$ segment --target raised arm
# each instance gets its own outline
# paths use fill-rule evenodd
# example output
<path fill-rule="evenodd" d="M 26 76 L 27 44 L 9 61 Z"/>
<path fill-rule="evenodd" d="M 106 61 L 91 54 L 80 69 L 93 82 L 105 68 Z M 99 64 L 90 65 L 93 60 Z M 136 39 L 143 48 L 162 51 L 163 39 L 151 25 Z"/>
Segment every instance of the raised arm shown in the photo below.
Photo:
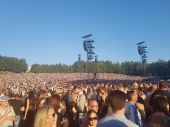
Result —
<path fill-rule="evenodd" d="M 24 116 L 24 121 L 26 119 L 29 107 L 30 101 L 28 98 L 26 101 L 26 104 Z"/>
<path fill-rule="evenodd" d="M 14 111 L 12 114 L 11 110 L 13 110 L 11 106 L 9 106 L 5 109 L 5 113 L 1 116 L 0 117 L 0 124 L 1 126 L 4 122 L 4 121 L 8 120 L 13 121 L 17 120 L 16 119 L 15 113 L 13 116 Z"/>

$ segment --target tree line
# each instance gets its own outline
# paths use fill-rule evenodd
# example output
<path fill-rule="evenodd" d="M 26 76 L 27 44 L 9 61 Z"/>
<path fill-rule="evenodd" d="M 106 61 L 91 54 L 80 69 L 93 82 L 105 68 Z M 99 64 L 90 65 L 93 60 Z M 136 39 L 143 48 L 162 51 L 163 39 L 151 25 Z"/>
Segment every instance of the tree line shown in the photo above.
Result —
<path fill-rule="evenodd" d="M 14 57 L 10 57 L 2 56 L 0 54 L 0 71 L 8 71 L 18 73 L 22 72 L 26 72 L 28 70 L 28 66 L 25 59 L 19 59 Z"/>
<path fill-rule="evenodd" d="M 31 69 L 30 71 L 34 73 L 115 73 L 124 74 L 137 75 L 150 74 L 161 76 L 170 76 L 170 61 L 158 60 L 157 62 L 149 63 L 144 66 L 141 62 L 127 61 L 120 63 L 113 63 L 110 61 L 101 61 L 95 62 L 77 61 L 73 63 L 73 65 L 58 64 L 54 65 L 42 64 L 44 65 L 36 64 L 32 65 Z M 145 73 L 144 71 L 145 69 Z"/>
<path fill-rule="evenodd" d="M 127 61 L 120 63 L 114 63 L 110 61 L 100 61 L 96 62 L 92 61 L 93 62 L 81 61 L 77 61 L 72 64 L 73 65 L 59 64 L 52 65 L 44 64 L 33 64 L 31 67 L 30 72 L 37 73 L 114 73 L 125 74 L 136 75 L 150 74 L 161 76 L 170 76 L 170 61 L 158 60 L 158 61 L 150 63 L 145 64 L 145 73 L 144 71 L 144 67 L 142 63 L 140 62 L 131 61 Z M 20 59 L 13 57 L 0 56 L 0 71 L 8 71 L 18 73 L 22 72 L 26 72 L 28 69 L 28 64 L 27 64 L 25 59 Z"/>

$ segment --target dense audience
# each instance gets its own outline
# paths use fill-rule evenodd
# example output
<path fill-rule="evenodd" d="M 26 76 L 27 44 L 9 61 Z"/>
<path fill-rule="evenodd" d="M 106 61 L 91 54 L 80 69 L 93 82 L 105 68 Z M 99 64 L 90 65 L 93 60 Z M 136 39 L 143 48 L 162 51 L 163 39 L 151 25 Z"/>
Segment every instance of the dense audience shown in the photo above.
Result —
<path fill-rule="evenodd" d="M 22 73 L 14 74 L 16 73 L 2 72 L 0 74 L 0 127 L 159 127 L 170 127 L 170 86 L 168 82 L 164 81 L 160 81 L 159 83 L 147 82 L 142 82 L 146 77 L 122 75 L 123 74 L 113 74 L 101 73 L 94 76 L 93 74 L 77 73 L 62 73 L 50 74 Z"/>

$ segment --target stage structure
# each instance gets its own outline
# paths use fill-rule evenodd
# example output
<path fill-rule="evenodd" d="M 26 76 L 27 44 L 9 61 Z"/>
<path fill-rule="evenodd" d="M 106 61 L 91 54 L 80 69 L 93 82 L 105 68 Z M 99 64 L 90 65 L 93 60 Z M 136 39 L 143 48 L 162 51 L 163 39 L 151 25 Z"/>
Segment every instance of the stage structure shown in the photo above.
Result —
<path fill-rule="evenodd" d="M 84 51 L 86 52 L 87 56 L 87 63 L 86 64 L 88 65 L 88 63 L 92 61 L 93 64 L 94 62 L 95 66 L 95 71 L 93 72 L 94 76 L 95 79 L 97 74 L 97 70 L 98 56 L 94 54 L 96 53 L 93 51 L 95 47 L 94 48 L 94 44 L 93 35 L 91 34 L 87 34 L 89 35 L 86 35 L 82 37 L 83 39 L 83 43 Z M 87 68 L 85 64 L 84 65 L 84 72 L 85 72 L 89 73 L 88 68 L 88 67 Z"/>
<path fill-rule="evenodd" d="M 138 47 L 137 46 L 138 52 L 138 53 L 141 57 L 143 66 L 143 72 L 145 76 L 145 72 L 147 60 L 148 56 L 147 55 L 148 52 L 146 50 L 147 46 L 146 46 L 144 41 L 137 43 Z"/>
<path fill-rule="evenodd" d="M 91 34 L 89 34 L 82 37 L 84 39 L 83 42 L 84 51 L 86 51 L 87 55 L 87 61 L 90 61 L 94 59 L 94 56 L 95 54 L 93 50 L 95 47 L 93 46 L 94 40 L 92 39 L 93 35 Z"/>

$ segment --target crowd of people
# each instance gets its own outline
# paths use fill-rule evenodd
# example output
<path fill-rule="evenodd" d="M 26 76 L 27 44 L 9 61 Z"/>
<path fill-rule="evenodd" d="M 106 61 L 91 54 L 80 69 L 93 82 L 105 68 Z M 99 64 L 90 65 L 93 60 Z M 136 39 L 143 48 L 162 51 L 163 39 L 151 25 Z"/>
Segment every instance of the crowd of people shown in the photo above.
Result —
<path fill-rule="evenodd" d="M 93 74 L 77 73 L 57 73 L 53 74 L 21 73 L 16 74 L 7 72 L 0 72 L 0 127 L 170 127 L 170 86 L 168 82 L 162 80 L 158 83 L 156 82 L 144 82 L 142 81 L 148 77 L 131 76 L 120 74 L 113 74 L 101 73 L 94 76 Z"/>

